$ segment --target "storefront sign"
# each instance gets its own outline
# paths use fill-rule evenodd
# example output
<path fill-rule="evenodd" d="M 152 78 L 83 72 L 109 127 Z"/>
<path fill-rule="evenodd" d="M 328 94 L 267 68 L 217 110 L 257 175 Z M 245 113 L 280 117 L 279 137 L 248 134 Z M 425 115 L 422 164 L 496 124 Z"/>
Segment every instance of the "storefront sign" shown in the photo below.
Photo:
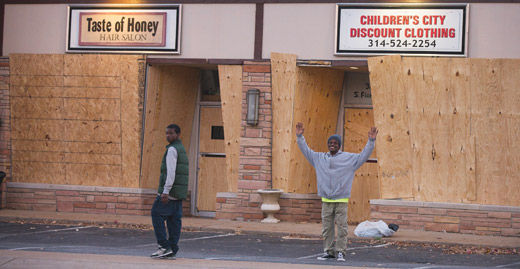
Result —
<path fill-rule="evenodd" d="M 371 5 L 359 5 L 337 4 L 336 46 L 335 55 L 342 55 L 400 54 L 427 55 L 466 56 L 467 30 L 467 5 L 387 5 L 383 6 Z"/>
<path fill-rule="evenodd" d="M 67 52 L 84 51 L 91 51 L 150 52 L 179 53 L 180 21 L 180 5 L 156 6 L 130 6 L 118 7 L 106 6 L 69 6 Z"/>

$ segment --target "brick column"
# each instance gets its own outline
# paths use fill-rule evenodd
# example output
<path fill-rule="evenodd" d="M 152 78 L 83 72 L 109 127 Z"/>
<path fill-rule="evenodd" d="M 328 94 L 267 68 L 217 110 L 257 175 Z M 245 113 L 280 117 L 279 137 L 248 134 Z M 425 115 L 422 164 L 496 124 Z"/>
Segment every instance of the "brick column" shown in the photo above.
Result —
<path fill-rule="evenodd" d="M 0 58 L 0 170 L 7 174 L 0 186 L 1 193 L 0 202 L 0 208 L 4 208 L 6 203 L 6 182 L 11 179 L 11 141 L 10 137 L 11 133 L 10 120 L 10 104 L 9 73 L 9 58 Z"/>

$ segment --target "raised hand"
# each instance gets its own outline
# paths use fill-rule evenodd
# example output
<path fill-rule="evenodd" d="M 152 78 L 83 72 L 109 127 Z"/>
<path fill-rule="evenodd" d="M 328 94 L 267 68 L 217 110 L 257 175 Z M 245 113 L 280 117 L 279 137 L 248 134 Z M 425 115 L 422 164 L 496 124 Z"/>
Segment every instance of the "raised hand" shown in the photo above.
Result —
<path fill-rule="evenodd" d="M 304 130 L 303 123 L 299 122 L 296 125 L 296 135 L 300 135 L 304 133 Z"/>
<path fill-rule="evenodd" d="M 368 137 L 371 139 L 376 139 L 378 131 L 376 127 L 371 127 L 370 131 L 368 133 Z"/>

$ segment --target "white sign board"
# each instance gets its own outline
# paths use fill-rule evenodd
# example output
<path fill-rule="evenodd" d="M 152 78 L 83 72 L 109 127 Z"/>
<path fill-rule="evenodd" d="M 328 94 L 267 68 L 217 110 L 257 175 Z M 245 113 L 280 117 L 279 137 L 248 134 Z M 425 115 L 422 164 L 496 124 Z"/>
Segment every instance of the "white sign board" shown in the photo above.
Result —
<path fill-rule="evenodd" d="M 93 6 L 69 6 L 67 40 L 67 52 L 86 51 L 157 52 L 179 54 L 180 20 L 180 5 L 138 6 L 127 6 L 95 5 Z"/>
<path fill-rule="evenodd" d="M 422 5 L 418 6 L 408 5 L 385 6 L 369 5 L 357 5 L 337 4 L 336 46 L 335 55 L 404 54 L 419 55 L 466 56 L 467 30 L 467 5 Z"/>

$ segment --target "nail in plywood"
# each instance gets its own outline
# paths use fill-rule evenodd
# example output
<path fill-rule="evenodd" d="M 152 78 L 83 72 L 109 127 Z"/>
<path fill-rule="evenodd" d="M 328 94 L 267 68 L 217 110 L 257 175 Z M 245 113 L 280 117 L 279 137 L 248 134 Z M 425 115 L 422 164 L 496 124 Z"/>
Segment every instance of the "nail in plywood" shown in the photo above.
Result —
<path fill-rule="evenodd" d="M 412 166 L 411 161 L 410 138 L 408 126 L 409 122 L 409 117 L 407 109 L 407 97 L 403 85 L 403 77 L 401 65 L 401 57 L 397 55 L 385 57 L 374 57 L 368 58 L 374 115 L 375 125 L 379 130 L 377 142 L 377 151 L 379 170 L 379 176 L 381 183 L 381 198 L 407 198 L 412 197 Z"/>
<path fill-rule="evenodd" d="M 236 192 L 238 188 L 237 184 L 238 180 L 239 156 L 240 152 L 240 138 L 242 107 L 242 66 L 219 65 L 218 69 L 221 92 L 221 100 L 224 129 L 225 142 L 227 186 L 228 186 L 227 192 Z"/>
<path fill-rule="evenodd" d="M 378 167 L 376 163 L 365 163 L 356 171 L 349 200 L 348 215 L 349 223 L 359 223 L 370 218 L 370 199 L 380 199 L 380 193 L 378 171 Z M 368 140 L 368 132 L 373 125 L 374 127 L 373 111 L 370 109 L 345 109 L 345 117 L 343 147 L 344 152 L 360 153 L 365 146 Z M 376 158 L 376 153 L 375 149 L 369 158 Z"/>
<path fill-rule="evenodd" d="M 165 130 L 168 125 L 174 123 L 178 124 L 181 129 L 181 140 L 188 153 L 195 109 L 199 78 L 199 70 L 197 69 L 174 66 L 149 67 L 149 82 L 146 101 L 147 100 L 145 116 L 145 130 L 141 176 L 141 187 L 146 188 L 157 188 L 160 172 L 159 170 L 167 142 L 165 136 Z"/>

